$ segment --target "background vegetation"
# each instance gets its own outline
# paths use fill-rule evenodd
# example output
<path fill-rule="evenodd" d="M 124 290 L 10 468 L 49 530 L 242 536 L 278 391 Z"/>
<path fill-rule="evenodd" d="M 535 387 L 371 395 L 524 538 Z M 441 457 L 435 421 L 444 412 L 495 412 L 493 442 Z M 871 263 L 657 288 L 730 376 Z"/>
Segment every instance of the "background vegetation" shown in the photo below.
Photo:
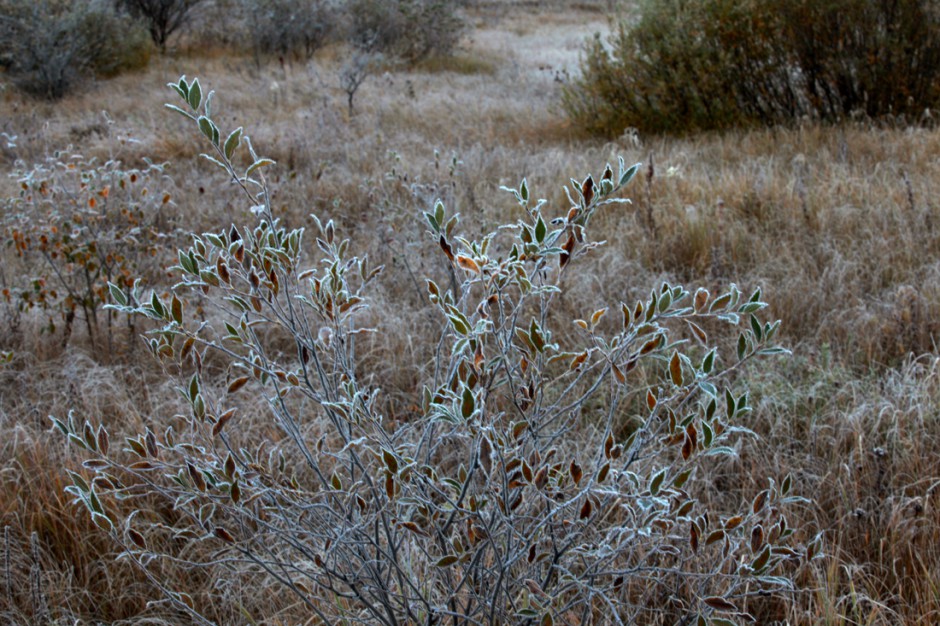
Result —
<path fill-rule="evenodd" d="M 382 66 L 359 89 L 355 116 L 350 118 L 339 78 L 349 47 L 325 45 L 306 63 L 243 51 L 241 56 L 219 55 L 224 36 L 203 39 L 184 31 L 140 73 L 84 84 L 54 105 L 24 95 L 10 84 L 16 76 L 8 66 L 1 98 L 8 115 L 0 120 L 0 158 L 6 171 L 21 173 L 2 180 L 5 216 L 25 201 L 19 179 L 29 172 L 76 165 L 103 178 L 108 171 L 151 176 L 136 198 L 120 204 L 141 210 L 167 244 L 156 249 L 156 268 L 181 228 L 201 233 L 249 216 L 214 190 L 227 184 L 216 168 L 192 159 L 203 147 L 177 119 L 160 113 L 166 83 L 183 73 L 214 76 L 213 87 L 227 96 L 216 115 L 254 129 L 253 143 L 279 163 L 270 173 L 272 209 L 279 218 L 315 229 L 306 217 L 313 210 L 334 221 L 386 274 L 369 322 L 388 331 L 358 349 L 362 364 L 385 389 L 414 390 L 433 325 L 417 275 L 447 277 L 438 251 L 426 253 L 424 211 L 439 197 L 480 233 L 519 215 L 497 188 L 525 178 L 555 208 L 568 205 L 556 182 L 622 156 L 644 164 L 630 191 L 634 204 L 597 215 L 593 228 L 619 234 L 584 262 L 558 306 L 569 318 L 581 318 L 607 301 L 637 301 L 663 280 L 722 291 L 733 280 L 746 292 L 761 284 L 771 304 L 768 314 L 782 320 L 778 338 L 795 354 L 746 371 L 752 409 L 745 423 L 760 439 L 739 443 L 739 456 L 712 468 L 702 506 L 735 507 L 767 486 L 763 479 L 793 474 L 795 492 L 814 501 L 789 515 L 801 543 L 822 532 L 825 556 L 801 574 L 805 593 L 760 606 L 760 620 L 808 624 L 932 624 L 937 621 L 940 566 L 936 496 L 940 408 L 938 218 L 934 196 L 940 138 L 932 125 L 862 117 L 834 125 L 801 124 L 674 137 L 632 132 L 612 141 L 584 137 L 560 112 L 559 82 L 576 73 L 585 33 L 607 30 L 607 2 L 537 8 L 523 3 L 477 3 L 463 7 L 466 36 L 451 56 L 406 67 Z M 61 467 L 80 472 L 80 460 L 49 427 L 49 414 L 104 423 L 119 448 L 123 435 L 150 429 L 159 434 L 191 409 L 123 319 L 111 331 L 113 350 L 101 349 L 106 329 L 89 330 L 80 304 L 68 336 L 62 314 L 25 310 L 11 296 L 39 275 L 61 292 L 51 268 L 38 261 L 27 270 L 3 273 L 3 354 L 0 391 L 3 548 L 0 608 L 13 623 L 142 620 L 175 624 L 186 617 L 160 599 L 152 584 L 124 561 L 114 561 L 115 547 L 63 490 L 71 481 Z M 179 581 L 223 623 L 298 621 L 306 611 L 238 572 L 198 570 L 163 563 L 157 579 Z M 262 400 L 244 393 L 239 399 L 239 430 L 253 442 L 280 443 Z M 56 184 L 87 212 L 89 198 L 102 199 L 100 183 L 74 186 L 59 172 Z M 175 546 L 178 514 L 155 498 L 150 505 L 166 528 L 156 541 Z M 383 398 L 382 411 L 392 423 L 408 417 L 410 392 Z M 13 235 L 8 230 L 3 268 L 21 267 Z M 212 369 L 204 384 L 219 393 L 228 388 L 226 372 Z M 109 223 L 123 233 L 135 226 L 118 220 Z"/>
<path fill-rule="evenodd" d="M 608 43 L 598 37 L 586 50 L 582 76 L 566 91 L 565 106 L 578 123 L 594 132 L 618 134 L 629 126 L 648 131 L 689 132 L 752 125 L 765 126 L 802 120 L 837 122 L 853 117 L 899 116 L 916 121 L 929 109 L 936 108 L 940 94 L 940 11 L 935 3 L 927 0 L 904 2 L 868 2 L 864 0 L 709 0 L 691 3 L 680 0 L 649 0 L 641 2 L 640 17 L 635 23 L 622 22 Z"/>

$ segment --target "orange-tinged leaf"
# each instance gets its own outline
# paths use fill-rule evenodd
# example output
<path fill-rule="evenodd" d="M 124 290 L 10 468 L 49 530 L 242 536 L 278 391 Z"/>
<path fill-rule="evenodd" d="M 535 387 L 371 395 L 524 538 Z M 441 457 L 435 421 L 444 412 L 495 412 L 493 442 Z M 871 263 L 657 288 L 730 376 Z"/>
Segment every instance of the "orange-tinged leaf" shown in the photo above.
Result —
<path fill-rule="evenodd" d="M 739 515 L 730 518 L 725 522 L 724 527 L 727 530 L 731 530 L 738 527 L 743 521 L 743 517 Z"/>
<path fill-rule="evenodd" d="M 647 405 L 650 411 L 652 411 L 656 408 L 657 400 L 655 396 L 652 392 L 652 390 L 648 390 L 647 397 Z"/>
<path fill-rule="evenodd" d="M 703 310 L 708 300 L 709 296 L 708 290 L 703 288 L 699 288 L 696 292 L 694 298 L 694 308 L 697 312 Z"/>
<path fill-rule="evenodd" d="M 468 257 L 462 255 L 458 255 L 455 260 L 459 267 L 465 270 L 473 272 L 479 274 L 481 271 L 479 265 L 472 259 Z"/>
<path fill-rule="evenodd" d="M 226 411 L 221 415 L 219 417 L 213 428 L 212 432 L 213 436 L 218 436 L 227 423 L 233 416 L 237 409 L 235 408 L 231 408 Z"/>
<path fill-rule="evenodd" d="M 707 347 L 707 342 L 708 340 L 707 335 L 703 329 L 695 323 L 688 321 L 688 325 L 690 329 L 700 343 L 705 347 Z"/>
<path fill-rule="evenodd" d="M 225 529 L 221 527 L 216 527 L 212 533 L 218 538 L 229 543 L 235 543 L 234 537 Z"/>
<path fill-rule="evenodd" d="M 710 533 L 707 537 L 705 541 L 705 545 L 709 545 L 716 542 L 724 539 L 726 535 L 726 531 L 720 529 Z"/>
<path fill-rule="evenodd" d="M 672 382 L 677 386 L 683 386 L 683 378 L 680 358 L 677 351 L 674 352 L 669 365 Z"/>
<path fill-rule="evenodd" d="M 415 522 L 409 521 L 404 522 L 400 522 L 400 526 L 418 535 L 423 536 L 428 536 Z"/>
<path fill-rule="evenodd" d="M 606 313 L 608 308 L 603 308 L 596 311 L 592 314 L 591 321 L 591 326 L 595 326 Z"/>
<path fill-rule="evenodd" d="M 626 384 L 626 376 L 622 371 L 616 364 L 612 364 L 611 366 L 612 372 L 619 384 Z"/>
<path fill-rule="evenodd" d="M 571 362 L 569 369 L 573 371 L 579 369 L 587 359 L 588 355 L 587 351 L 585 351 L 575 357 Z"/>
<path fill-rule="evenodd" d="M 227 393 L 234 393 L 241 389 L 249 380 L 249 376 L 243 376 L 238 378 L 237 378 L 230 383 L 227 389 Z"/>
<path fill-rule="evenodd" d="M 586 498 L 580 510 L 579 519 L 583 520 L 588 518 L 591 516 L 593 508 L 590 498 Z"/>
<path fill-rule="evenodd" d="M 194 337 L 187 338 L 182 347 L 180 353 L 180 360 L 182 361 L 186 359 L 189 355 L 192 350 L 195 341 Z"/>

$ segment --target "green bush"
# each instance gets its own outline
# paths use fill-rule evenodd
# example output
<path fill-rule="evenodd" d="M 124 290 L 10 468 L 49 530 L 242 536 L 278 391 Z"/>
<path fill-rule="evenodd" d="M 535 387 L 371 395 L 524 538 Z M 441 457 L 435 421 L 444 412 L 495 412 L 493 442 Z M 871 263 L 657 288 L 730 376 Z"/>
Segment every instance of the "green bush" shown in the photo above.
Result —
<path fill-rule="evenodd" d="M 687 132 L 736 126 L 786 123 L 805 118 L 834 122 L 859 113 L 874 118 L 893 114 L 916 118 L 940 102 L 940 7 L 928 0 L 901 2 L 873 2 L 863 0 L 705 0 L 696 3 L 679 0 L 645 0 L 636 25 L 621 24 L 606 44 L 598 37 L 587 45 L 582 64 L 582 76 L 565 89 L 564 104 L 570 116 L 585 130 L 613 136 L 632 126 L 646 131 Z"/>
<path fill-rule="evenodd" d="M 81 81 L 91 76 L 111 76 L 126 70 L 139 69 L 149 62 L 151 46 L 141 28 L 128 17 L 115 11 L 113 4 L 104 0 L 0 0 L 0 57 L 15 84 L 28 93 L 51 100 L 62 98 Z"/>
<path fill-rule="evenodd" d="M 346 8 L 350 23 L 350 39 L 356 47 L 413 63 L 431 56 L 445 56 L 450 54 L 458 43 L 464 28 L 464 23 L 457 13 L 457 4 L 444 0 L 350 0 Z"/>
<path fill-rule="evenodd" d="M 332 38 L 336 38 L 339 25 L 339 11 L 327 0 L 243 0 L 244 14 L 249 25 L 248 31 L 256 54 L 272 54 L 284 57 L 289 56 L 308 59 Z"/>
<path fill-rule="evenodd" d="M 525 181 L 510 192 L 519 218 L 475 240 L 463 237 L 460 218 L 438 203 L 425 214 L 429 246 L 450 269 L 451 287 L 426 280 L 427 296 L 440 321 L 431 345 L 426 378 L 413 397 L 411 415 L 392 424 L 383 415 L 382 391 L 357 357 L 356 346 L 389 329 L 362 327 L 369 290 L 383 270 L 353 252 L 332 223 L 311 215 L 316 232 L 284 226 L 271 214 L 270 192 L 262 171 L 274 163 L 257 155 L 240 128 L 225 136 L 211 118 L 198 80 L 171 85 L 183 101 L 175 108 L 211 142 L 212 160 L 238 185 L 256 220 L 193 236 L 191 246 L 178 251 L 178 284 L 169 296 L 113 285 L 114 309 L 146 317 L 161 326 L 147 338 L 151 353 L 179 376 L 187 414 L 172 419 L 180 428 L 134 433 L 121 451 L 105 429 L 73 415 L 53 423 L 88 458 L 68 489 L 139 567 L 152 571 L 158 558 L 176 558 L 224 567 L 233 579 L 274 582 L 310 615 L 324 622 L 444 623 L 601 622 L 615 615 L 625 623 L 680 619 L 715 625 L 746 617 L 748 597 L 792 589 L 794 568 L 814 557 L 817 545 L 793 546 L 785 512 L 796 485 L 788 476 L 724 510 L 705 511 L 697 494 L 711 487 L 710 474 L 722 459 L 734 456 L 741 421 L 751 410 L 747 393 L 733 387 L 729 377 L 754 359 L 787 352 L 773 344 L 778 325 L 756 317 L 766 307 L 759 289 L 747 298 L 733 285 L 718 295 L 663 284 L 635 303 L 585 312 L 583 319 L 564 319 L 555 309 L 562 277 L 578 274 L 581 259 L 602 244 L 589 238 L 592 215 L 620 207 L 618 194 L 638 170 L 623 164 L 569 185 L 570 206 L 552 219 L 545 201 L 536 201 Z M 150 576 L 169 601 L 201 624 L 212 606 L 195 601 L 179 581 Z M 266 399 L 278 438 L 258 447 L 257 431 L 249 432 L 249 392 Z M 164 497 L 180 518 L 171 530 L 148 510 L 134 510 L 137 497 Z M 734 344 L 714 347 L 707 333 L 734 328 Z M 562 340 L 561 326 L 577 329 L 575 339 Z"/>

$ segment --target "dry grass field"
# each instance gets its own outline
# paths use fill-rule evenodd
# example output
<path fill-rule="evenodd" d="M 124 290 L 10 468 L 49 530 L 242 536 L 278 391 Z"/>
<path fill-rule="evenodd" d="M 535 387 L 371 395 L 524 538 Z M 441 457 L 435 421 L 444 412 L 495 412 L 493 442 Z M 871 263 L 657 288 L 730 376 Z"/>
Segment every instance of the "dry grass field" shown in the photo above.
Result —
<path fill-rule="evenodd" d="M 496 4 L 469 10 L 470 30 L 455 56 L 406 70 L 379 71 L 363 84 L 351 116 L 337 78 L 343 51 L 327 47 L 309 65 L 263 61 L 189 44 L 154 60 L 146 71 L 95 83 L 55 105 L 34 101 L 6 86 L 0 93 L 0 131 L 17 138 L 0 148 L 0 193 L 16 195 L 15 162 L 39 163 L 56 149 L 142 168 L 145 159 L 167 164 L 160 188 L 171 195 L 164 209 L 187 233 L 222 228 L 248 216 L 222 174 L 197 156 L 205 147 L 165 108 L 168 81 L 195 76 L 216 92 L 216 116 L 231 127 L 243 125 L 260 152 L 273 158 L 274 211 L 288 223 L 310 226 L 309 212 L 332 218 L 357 247 L 388 268 L 369 315 L 383 331 L 360 355 L 387 394 L 383 401 L 391 418 L 407 415 L 430 340 L 428 308 L 420 276 L 441 274 L 441 262 L 421 216 L 438 198 L 480 232 L 508 219 L 514 207 L 499 186 L 517 186 L 522 177 L 559 212 L 567 207 L 559 181 L 582 177 L 619 157 L 644 165 L 627 192 L 633 201 L 596 217 L 608 243 L 587 259 L 581 277 L 564 285 L 563 309 L 580 318 L 606 302 L 632 302 L 663 281 L 716 291 L 736 282 L 746 294 L 760 285 L 791 354 L 742 371 L 754 408 L 745 425 L 760 436 L 742 441 L 737 459 L 721 464 L 712 478 L 714 502 L 745 501 L 770 477 L 794 476 L 796 492 L 812 501 L 792 512 L 804 541 L 822 532 L 825 555 L 800 572 L 801 592 L 760 605 L 763 623 L 850 625 L 935 624 L 940 620 L 940 284 L 940 129 L 857 122 L 837 127 L 804 126 L 680 138 L 633 135 L 609 143 L 579 135 L 559 110 L 559 86 L 576 70 L 583 37 L 608 28 L 604 2 Z M 49 415 L 64 417 L 70 411 L 108 425 L 113 437 L 142 425 L 163 428 L 182 407 L 182 399 L 135 335 L 118 323 L 108 346 L 91 344 L 82 320 L 64 345 L 59 334 L 42 332 L 37 316 L 26 316 L 13 326 L 8 308 L 0 310 L 0 349 L 11 355 L 0 371 L 0 622 L 26 624 L 179 623 L 180 617 L 141 573 L 114 557 L 118 550 L 63 490 L 80 460 L 50 428 Z M 163 562 L 155 575 L 183 581 L 218 623 L 306 624 L 303 607 L 236 571 L 204 571 Z M 257 443 L 276 434 L 261 400 L 243 409 L 243 436 Z M 1 254 L 4 281 L 15 280 L 16 259 L 8 246 Z M 168 246 L 165 265 L 176 262 Z"/>

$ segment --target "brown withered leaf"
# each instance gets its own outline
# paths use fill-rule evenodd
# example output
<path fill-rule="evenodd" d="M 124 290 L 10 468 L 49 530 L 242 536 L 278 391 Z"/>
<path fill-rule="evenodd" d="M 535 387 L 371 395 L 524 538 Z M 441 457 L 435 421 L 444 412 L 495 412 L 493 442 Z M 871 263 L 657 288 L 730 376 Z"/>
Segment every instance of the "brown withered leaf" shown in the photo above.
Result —
<path fill-rule="evenodd" d="M 134 529 L 130 528 L 127 531 L 128 538 L 140 549 L 146 549 L 146 542 L 143 535 L 139 532 Z"/>
<path fill-rule="evenodd" d="M 725 612 L 732 611 L 736 612 L 737 608 L 736 605 L 724 598 L 716 596 L 712 596 L 704 599 L 703 602 L 708 606 L 716 610 Z"/>
<path fill-rule="evenodd" d="M 231 408 L 226 411 L 221 415 L 219 417 L 213 428 L 212 432 L 213 436 L 218 436 L 221 432 L 227 423 L 234 415 L 237 409 L 235 408 Z"/>
<path fill-rule="evenodd" d="M 710 533 L 706 538 L 705 545 L 710 545 L 725 538 L 726 534 L 724 530 L 719 529 Z"/>
<path fill-rule="evenodd" d="M 581 466 L 574 460 L 572 460 L 569 466 L 569 472 L 575 484 L 578 485 L 582 479 L 583 473 Z"/>
<path fill-rule="evenodd" d="M 594 188 L 595 184 L 591 175 L 588 175 L 582 183 L 581 192 L 584 199 L 584 204 L 586 207 L 591 205 L 594 198 Z"/>
<path fill-rule="evenodd" d="M 148 455 L 155 458 L 158 457 L 159 451 L 156 442 L 155 436 L 152 431 L 148 428 L 146 432 L 145 438 L 145 442 Z"/>
<path fill-rule="evenodd" d="M 768 490 L 762 490 L 754 499 L 752 505 L 752 512 L 756 514 L 763 508 L 766 503 L 769 494 Z"/>
<path fill-rule="evenodd" d="M 547 476 L 548 470 L 547 466 L 543 466 L 536 473 L 534 479 L 534 484 L 536 488 L 540 490 L 544 488 L 547 483 Z"/>
<path fill-rule="evenodd" d="M 190 477 L 196 487 L 201 491 L 206 491 L 206 483 L 204 478 L 202 475 L 191 463 L 187 462 L 187 469 Z"/>
<path fill-rule="evenodd" d="M 217 260 L 216 267 L 217 273 L 221 281 L 227 284 L 231 284 L 231 278 L 230 273 L 227 266 L 220 255 Z"/>
<path fill-rule="evenodd" d="M 697 430 L 694 424 L 690 423 L 686 428 L 686 434 L 688 435 L 693 451 L 697 448 L 698 438 Z"/>
<path fill-rule="evenodd" d="M 439 240 L 439 245 L 444 253 L 450 261 L 454 261 L 455 257 L 451 247 L 442 234 Z"/>
<path fill-rule="evenodd" d="M 622 384 L 626 384 L 626 376 L 620 368 L 616 364 L 612 364 L 611 369 L 618 383 Z"/>
<path fill-rule="evenodd" d="M 759 524 L 752 529 L 750 540 L 750 547 L 751 551 L 756 553 L 763 545 L 764 534 L 763 527 Z"/>
<path fill-rule="evenodd" d="M 586 498 L 580 510 L 579 519 L 583 520 L 588 518 L 591 516 L 593 508 L 590 498 Z"/>
<path fill-rule="evenodd" d="M 482 435 L 480 443 L 480 462 L 486 476 L 489 477 L 492 472 L 492 455 L 493 451 L 491 443 L 486 435 Z"/>
<path fill-rule="evenodd" d="M 708 340 L 707 335 L 703 329 L 699 326 L 693 322 L 687 321 L 688 326 L 696 338 L 702 346 L 707 348 L 707 344 Z"/>

